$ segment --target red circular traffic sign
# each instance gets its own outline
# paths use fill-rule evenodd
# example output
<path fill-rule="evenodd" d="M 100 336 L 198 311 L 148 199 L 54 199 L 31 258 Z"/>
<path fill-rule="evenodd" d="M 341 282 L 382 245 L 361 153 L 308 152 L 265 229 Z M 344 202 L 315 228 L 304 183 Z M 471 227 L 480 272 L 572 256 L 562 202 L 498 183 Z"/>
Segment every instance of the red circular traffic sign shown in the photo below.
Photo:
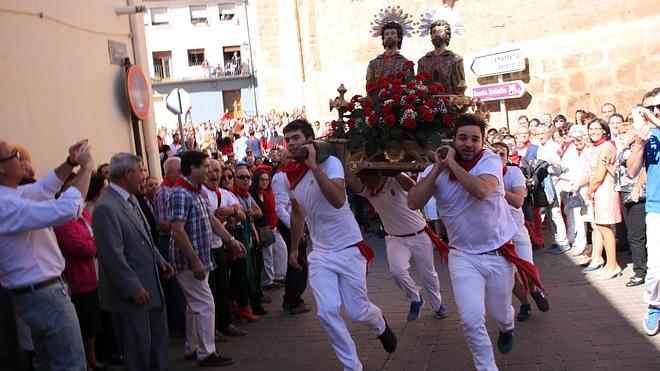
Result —
<path fill-rule="evenodd" d="M 146 76 L 140 68 L 136 66 L 131 66 L 128 70 L 126 80 L 127 93 L 130 107 L 134 116 L 143 121 L 147 116 L 149 112 L 151 104 L 150 100 L 151 96 L 150 92 L 148 90 Z"/>

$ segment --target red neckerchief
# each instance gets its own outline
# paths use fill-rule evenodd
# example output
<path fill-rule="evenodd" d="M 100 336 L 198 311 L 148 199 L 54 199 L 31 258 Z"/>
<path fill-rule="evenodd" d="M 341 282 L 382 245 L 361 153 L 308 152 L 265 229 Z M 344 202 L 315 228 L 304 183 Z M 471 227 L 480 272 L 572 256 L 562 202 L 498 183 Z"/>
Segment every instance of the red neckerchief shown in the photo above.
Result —
<path fill-rule="evenodd" d="M 189 182 L 181 176 L 181 177 L 177 178 L 177 179 L 174 185 L 178 187 L 181 187 L 192 192 L 196 193 L 200 193 L 202 192 L 201 188 L 196 187 Z"/>
<path fill-rule="evenodd" d="M 516 165 L 519 165 L 520 163 L 520 156 L 517 152 L 514 154 L 509 156 L 509 158 L 510 162 Z"/>
<path fill-rule="evenodd" d="M 587 146 L 583 147 L 581 148 L 583 149 L 578 149 L 576 145 L 575 147 L 577 151 L 579 156 L 581 156 L 582 153 L 586 147 Z"/>
<path fill-rule="evenodd" d="M 286 174 L 290 184 L 290 189 L 293 190 L 299 182 L 304 176 L 307 172 L 309 168 L 306 164 L 291 160 L 288 164 L 284 165 L 284 164 L 280 165 L 278 172 L 283 172 Z"/>
<path fill-rule="evenodd" d="M 440 255 L 441 262 L 446 266 L 448 263 L 448 259 L 449 247 L 432 231 L 428 225 L 424 226 L 424 230 L 428 235 L 438 251 Z"/>
<path fill-rule="evenodd" d="M 527 282 L 527 278 L 531 279 L 535 286 L 547 294 L 547 292 L 540 280 L 540 273 L 535 265 L 519 257 L 516 253 L 513 243 L 510 240 L 498 249 L 507 260 L 515 266 L 521 276 L 523 287 L 526 292 L 529 292 L 529 287 Z"/>
<path fill-rule="evenodd" d="M 523 143 L 523 144 L 518 146 L 518 150 L 522 150 L 527 148 L 531 145 L 531 141 L 528 140 L 527 142 Z"/>
<path fill-rule="evenodd" d="M 478 156 L 474 159 L 470 161 L 460 161 L 456 160 L 457 164 L 465 170 L 469 172 L 481 159 L 483 156 L 484 152 L 482 149 Z M 454 181 L 458 180 L 451 170 L 449 172 L 449 180 Z"/>
<path fill-rule="evenodd" d="M 600 145 L 601 144 L 602 144 L 607 141 L 607 138 L 603 136 L 602 138 L 595 142 L 592 142 L 592 145 L 595 147 Z"/>
<path fill-rule="evenodd" d="M 174 186 L 176 182 L 171 182 L 168 178 L 164 178 L 163 183 L 162 181 L 161 185 L 169 186 L 167 187 L 172 187 Z"/>
<path fill-rule="evenodd" d="M 244 198 L 249 198 L 249 194 L 248 190 L 241 189 L 234 187 L 234 189 L 233 193 L 240 196 Z"/>

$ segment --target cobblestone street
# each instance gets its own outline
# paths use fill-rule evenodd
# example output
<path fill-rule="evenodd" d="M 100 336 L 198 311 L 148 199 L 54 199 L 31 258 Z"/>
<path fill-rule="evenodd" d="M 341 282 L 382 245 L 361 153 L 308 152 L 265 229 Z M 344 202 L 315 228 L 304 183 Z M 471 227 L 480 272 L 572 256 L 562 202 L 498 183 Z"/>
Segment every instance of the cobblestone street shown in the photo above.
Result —
<path fill-rule="evenodd" d="M 619 252 L 619 262 L 626 265 L 623 276 L 607 281 L 600 281 L 581 273 L 579 267 L 568 254 L 554 256 L 535 251 L 535 260 L 541 271 L 543 281 L 550 294 L 550 312 L 540 313 L 532 303 L 532 317 L 526 322 L 516 324 L 514 350 L 507 356 L 496 355 L 497 364 L 503 370 L 619 370 L 623 369 L 660 370 L 660 336 L 649 337 L 644 334 L 641 325 L 646 306 L 642 301 L 642 286 L 631 288 L 624 287 L 632 271 L 629 253 Z M 420 319 L 413 323 L 405 321 L 409 305 L 390 277 L 386 261 L 384 240 L 370 237 L 366 241 L 376 250 L 376 259 L 368 274 L 369 298 L 381 308 L 398 338 L 398 350 L 391 355 L 386 354 L 377 339 L 360 325 L 348 323 L 365 370 L 443 370 L 474 369 L 457 316 L 447 268 L 440 266 L 436 255 L 436 268 L 439 273 L 443 301 L 451 315 L 442 321 L 433 317 L 427 303 Z M 249 333 L 244 338 L 233 338 L 227 343 L 218 343 L 219 353 L 234 358 L 235 364 L 230 369 L 267 371 L 272 370 L 340 370 L 341 366 L 316 318 L 313 294 L 308 287 L 304 299 L 314 310 L 303 315 L 291 316 L 280 308 L 282 290 L 267 293 L 275 300 L 265 308 L 270 312 L 255 324 L 238 324 Z M 183 337 L 172 338 L 170 354 L 172 370 L 196 370 L 194 361 L 183 361 Z M 487 325 L 492 342 L 496 341 L 497 329 L 490 319 Z"/>

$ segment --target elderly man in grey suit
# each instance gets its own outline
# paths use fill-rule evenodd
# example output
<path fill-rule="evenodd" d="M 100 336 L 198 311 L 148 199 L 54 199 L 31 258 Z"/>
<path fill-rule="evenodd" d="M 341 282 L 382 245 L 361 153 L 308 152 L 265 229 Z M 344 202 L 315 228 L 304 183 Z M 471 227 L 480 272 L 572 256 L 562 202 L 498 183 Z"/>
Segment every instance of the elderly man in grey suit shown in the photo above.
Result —
<path fill-rule="evenodd" d="M 138 157 L 127 153 L 119 153 L 112 157 L 110 164 L 110 187 L 101 197 L 95 207 L 93 215 L 93 226 L 99 258 L 100 302 L 102 309 L 111 313 L 114 327 L 123 349 L 125 369 L 129 371 L 166 370 L 168 359 L 168 334 L 166 314 L 162 290 L 159 279 L 159 273 L 168 279 L 173 273 L 173 268 L 163 259 L 151 238 L 146 220 L 139 207 L 135 196 L 141 183 L 142 160 Z"/>

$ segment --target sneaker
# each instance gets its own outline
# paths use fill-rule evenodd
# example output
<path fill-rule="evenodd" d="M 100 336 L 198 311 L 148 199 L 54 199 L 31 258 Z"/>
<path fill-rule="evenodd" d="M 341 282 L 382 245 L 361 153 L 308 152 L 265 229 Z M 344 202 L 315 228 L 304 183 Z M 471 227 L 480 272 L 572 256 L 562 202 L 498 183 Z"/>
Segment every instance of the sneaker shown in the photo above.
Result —
<path fill-rule="evenodd" d="M 660 321 L 660 309 L 653 307 L 649 307 L 648 312 L 644 320 L 644 327 L 647 335 L 652 336 L 656 335 L 659 331 L 660 325 L 659 327 Z"/>
<path fill-rule="evenodd" d="M 214 367 L 225 366 L 233 364 L 235 362 L 231 358 L 225 357 L 215 353 L 202 360 L 198 360 L 197 366 L 202 367 Z"/>
<path fill-rule="evenodd" d="M 439 319 L 443 319 L 447 317 L 449 314 L 448 310 L 441 304 L 438 310 L 434 312 L 435 317 Z"/>
<path fill-rule="evenodd" d="M 510 353 L 513 347 L 514 340 L 513 335 L 513 331 L 511 331 L 504 333 L 500 332 L 497 343 L 498 351 L 502 354 L 504 355 Z"/>
<path fill-rule="evenodd" d="M 311 308 L 309 307 L 303 302 L 304 303 L 301 303 L 297 306 L 289 309 L 289 313 L 293 315 L 295 315 L 305 313 L 311 311 Z"/>
<path fill-rule="evenodd" d="M 535 302 L 538 309 L 542 312 L 547 312 L 549 309 L 549 303 L 547 299 L 542 292 L 538 291 L 535 291 L 530 294 L 533 299 Z"/>
<path fill-rule="evenodd" d="M 571 247 L 567 245 L 558 245 L 556 250 L 549 252 L 554 255 L 561 254 L 565 253 L 571 249 Z"/>
<path fill-rule="evenodd" d="M 243 330 L 236 327 L 232 324 L 230 324 L 225 328 L 219 331 L 225 335 L 234 337 L 245 336 L 247 332 Z"/>
<path fill-rule="evenodd" d="M 407 316 L 407 320 L 411 322 L 415 321 L 420 318 L 422 308 L 424 304 L 424 300 L 420 294 L 420 300 L 418 301 L 411 301 L 410 306 L 409 312 Z"/>
<path fill-rule="evenodd" d="M 396 336 L 393 332 L 388 325 L 386 320 L 384 318 L 386 326 L 384 332 L 380 335 L 378 337 L 383 347 L 388 353 L 392 353 L 396 350 L 397 346 L 397 340 Z"/>
<path fill-rule="evenodd" d="M 522 322 L 526 321 L 530 318 L 531 312 L 531 305 L 529 304 L 524 304 L 520 306 L 520 308 L 519 312 L 516 317 L 517 321 Z"/>
<path fill-rule="evenodd" d="M 552 254 L 556 252 L 555 251 L 559 250 L 560 246 L 561 245 L 556 244 L 552 244 L 550 248 L 543 251 L 544 253 L 548 253 Z"/>

